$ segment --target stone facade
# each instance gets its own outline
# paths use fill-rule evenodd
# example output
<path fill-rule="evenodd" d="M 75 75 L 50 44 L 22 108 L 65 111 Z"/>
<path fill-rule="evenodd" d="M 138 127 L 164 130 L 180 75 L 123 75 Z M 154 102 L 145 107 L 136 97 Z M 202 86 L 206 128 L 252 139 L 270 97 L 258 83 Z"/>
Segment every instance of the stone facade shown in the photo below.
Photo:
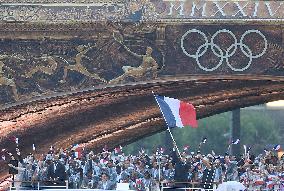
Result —
<path fill-rule="evenodd" d="M 7 0 L 0 3 L 0 60 L 1 66 L 0 87 L 0 104 L 28 100 L 36 97 L 74 90 L 78 90 L 94 86 L 143 81 L 167 75 L 194 75 L 198 74 L 215 75 L 233 75 L 237 74 L 250 75 L 284 75 L 283 62 L 283 9 L 283 1 L 267 2 L 250 1 L 224 2 L 206 1 L 202 2 L 184 1 L 152 1 L 146 0 L 136 1 L 132 0 L 110 1 L 70 0 L 63 1 L 49 0 L 31 0 L 21 1 Z M 151 55 L 146 55 L 146 49 L 151 50 Z"/>

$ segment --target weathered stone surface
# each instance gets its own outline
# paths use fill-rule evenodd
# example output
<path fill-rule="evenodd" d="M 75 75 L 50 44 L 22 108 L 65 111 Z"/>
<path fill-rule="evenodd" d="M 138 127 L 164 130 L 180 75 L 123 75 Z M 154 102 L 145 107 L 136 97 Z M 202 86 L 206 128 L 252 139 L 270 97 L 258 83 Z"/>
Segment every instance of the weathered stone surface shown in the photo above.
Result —
<path fill-rule="evenodd" d="M 193 103 L 197 110 L 198 118 L 202 118 L 236 108 L 258 104 L 283 98 L 284 82 L 283 78 L 269 77 L 260 76 L 256 77 L 240 76 L 222 76 L 217 77 L 205 76 L 193 76 L 191 77 L 170 77 L 149 82 L 112 87 L 108 86 L 89 90 L 51 97 L 41 98 L 28 102 L 9 106 L 1 111 L 0 116 L 1 136 L 0 140 L 3 147 L 11 148 L 9 137 L 14 135 L 20 138 L 21 146 L 24 152 L 30 152 L 32 143 L 37 143 L 40 152 L 46 152 L 51 144 L 55 143 L 55 147 L 67 147 L 75 143 L 86 143 L 86 147 L 93 148 L 97 151 L 101 150 L 106 143 L 111 149 L 118 145 L 123 145 L 164 130 L 165 126 L 160 113 L 151 92 L 154 91 L 159 94 L 170 96 L 182 99 Z"/>
<path fill-rule="evenodd" d="M 9 140 L 9 136 L 17 136 L 20 140 L 20 148 L 24 154 L 31 152 L 32 144 L 37 144 L 37 154 L 45 153 L 52 144 L 57 148 L 70 146 L 75 143 L 82 143 L 88 148 L 100 152 L 106 143 L 110 149 L 118 145 L 124 145 L 153 134 L 165 130 L 165 124 L 153 97 L 152 92 L 192 102 L 196 106 L 198 119 L 242 107 L 283 99 L 284 95 L 284 77 L 276 76 L 284 76 L 283 17 L 283 2 L 246 1 L 230 2 L 216 2 L 212 1 L 197 3 L 190 1 L 181 6 L 182 1 L 175 2 L 171 1 L 130 1 L 54 0 L 3 0 L 0 5 L 0 50 L 1 80 L 0 99 L 0 146 L 14 152 L 15 146 Z M 153 58 L 160 67 L 157 80 L 144 74 L 141 78 L 127 78 L 121 84 L 109 85 L 109 81 L 123 74 L 122 67 L 126 65 L 137 67 L 141 65 L 141 59 L 134 58 L 123 46 L 124 45 L 137 54 L 145 54 L 146 48 L 150 46 L 153 50 Z M 104 78 L 106 83 L 86 76 L 82 69 L 69 74 L 65 83 L 61 83 L 64 67 L 80 63 L 83 68 Z M 47 66 L 56 68 L 51 70 L 45 68 L 27 76 L 29 72 L 39 66 Z M 7 174 L 6 165 L 1 161 L 0 178 Z M 16 101 L 16 93 L 11 91 L 11 87 L 17 87 L 20 101 Z M 222 61 L 221 66 L 211 71 L 205 69 L 210 68 Z M 80 50 L 91 47 L 91 49 L 78 57 Z M 113 38 L 117 32 L 123 42 L 119 42 Z M 196 58 L 197 52 L 202 53 L 204 48 L 209 51 Z M 215 35 L 214 45 L 208 44 Z M 233 55 L 231 51 L 237 46 L 238 50 Z M 231 34 L 235 35 L 237 41 L 234 46 L 234 39 Z M 203 38 L 202 33 L 206 35 L 208 42 Z M 249 67 L 240 71 L 249 62 Z M 13 70 L 8 71 L 4 66 Z M 148 9 L 154 5 L 155 9 Z M 203 67 L 198 65 L 199 60 Z M 254 34 L 248 32 L 253 30 Z"/>

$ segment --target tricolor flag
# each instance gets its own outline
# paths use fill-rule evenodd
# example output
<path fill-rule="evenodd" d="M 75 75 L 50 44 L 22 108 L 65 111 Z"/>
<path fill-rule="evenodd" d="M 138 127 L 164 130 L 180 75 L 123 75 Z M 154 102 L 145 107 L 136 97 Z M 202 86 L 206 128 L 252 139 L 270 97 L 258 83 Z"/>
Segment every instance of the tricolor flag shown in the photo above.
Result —
<path fill-rule="evenodd" d="M 137 185 L 141 185 L 142 183 L 142 179 L 138 178 L 140 179 L 136 179 L 136 183 Z"/>
<path fill-rule="evenodd" d="M 240 139 L 235 140 L 237 141 L 232 141 L 232 144 L 236 145 L 237 144 L 240 142 Z"/>
<path fill-rule="evenodd" d="M 270 152 L 266 149 L 264 149 L 264 151 L 266 154 Z"/>
<path fill-rule="evenodd" d="M 278 144 L 279 145 L 275 145 L 273 148 L 274 151 L 278 151 L 279 150 L 281 146 Z"/>
<path fill-rule="evenodd" d="M 140 190 L 138 191 L 143 190 L 142 188 L 143 182 L 141 178 L 137 179 L 136 180 L 135 182 L 136 182 L 135 186 L 136 190 Z"/>
<path fill-rule="evenodd" d="M 81 159 L 83 150 L 81 146 L 79 144 L 75 144 L 72 149 L 73 151 L 74 149 L 74 157 L 78 159 Z"/>
<path fill-rule="evenodd" d="M 181 128 L 186 126 L 190 126 L 194 128 L 196 128 L 198 125 L 196 118 L 196 112 L 194 107 L 192 104 L 181 101 L 177 99 L 167 97 L 158 95 L 154 95 L 156 100 L 165 119 L 169 128 L 179 127 Z"/>
<path fill-rule="evenodd" d="M 190 146 L 189 145 L 185 145 L 183 148 L 184 152 L 185 151 L 189 150 Z"/>
<path fill-rule="evenodd" d="M 101 159 L 100 160 L 100 164 L 105 165 L 108 163 L 108 160 L 105 158 Z"/>

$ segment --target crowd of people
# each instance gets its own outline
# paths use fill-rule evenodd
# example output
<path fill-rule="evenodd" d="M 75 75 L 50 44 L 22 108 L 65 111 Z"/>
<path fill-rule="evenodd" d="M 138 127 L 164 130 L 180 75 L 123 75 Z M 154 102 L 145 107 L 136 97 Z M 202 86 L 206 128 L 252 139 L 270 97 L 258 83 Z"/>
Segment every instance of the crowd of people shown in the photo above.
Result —
<path fill-rule="evenodd" d="M 147 154 L 144 150 L 141 150 L 138 155 L 125 155 L 119 148 L 112 152 L 105 151 L 100 153 L 77 149 L 81 147 L 73 147 L 72 149 L 66 150 L 61 149 L 57 151 L 51 148 L 49 153 L 40 157 L 36 157 L 31 154 L 23 158 L 18 150 L 18 156 L 13 158 L 18 161 L 18 164 L 12 163 L 8 164 L 11 169 L 17 170 L 15 186 L 30 188 L 37 186 L 38 181 L 42 186 L 55 185 L 64 185 L 68 184 L 68 188 L 80 189 L 87 188 L 108 190 L 112 190 L 116 189 L 117 183 L 129 183 L 130 190 L 159 190 L 162 184 L 167 187 L 191 187 L 212 188 L 214 184 L 219 184 L 226 181 L 237 181 L 241 182 L 248 187 L 252 187 L 260 189 L 272 189 L 276 186 L 283 189 L 284 179 L 284 156 L 278 158 L 273 151 L 268 151 L 256 157 L 248 152 L 239 158 L 230 155 L 218 156 L 211 154 L 203 155 L 198 152 L 194 153 L 185 151 L 180 154 L 173 149 L 172 153 L 166 154 L 159 149 L 151 154 Z"/>

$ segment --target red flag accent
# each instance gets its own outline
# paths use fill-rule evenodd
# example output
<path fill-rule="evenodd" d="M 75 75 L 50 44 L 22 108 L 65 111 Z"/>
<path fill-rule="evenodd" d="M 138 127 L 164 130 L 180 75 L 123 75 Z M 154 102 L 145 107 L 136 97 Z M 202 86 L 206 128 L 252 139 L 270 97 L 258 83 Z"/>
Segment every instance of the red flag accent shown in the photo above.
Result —
<path fill-rule="evenodd" d="M 182 122 L 184 126 L 190 126 L 194 128 L 196 128 L 198 127 L 198 123 L 196 119 L 196 112 L 194 106 L 192 104 L 181 101 L 180 103 L 179 114 Z"/>
<path fill-rule="evenodd" d="M 183 149 L 185 151 L 189 150 L 190 146 L 189 145 L 185 145 Z"/>

